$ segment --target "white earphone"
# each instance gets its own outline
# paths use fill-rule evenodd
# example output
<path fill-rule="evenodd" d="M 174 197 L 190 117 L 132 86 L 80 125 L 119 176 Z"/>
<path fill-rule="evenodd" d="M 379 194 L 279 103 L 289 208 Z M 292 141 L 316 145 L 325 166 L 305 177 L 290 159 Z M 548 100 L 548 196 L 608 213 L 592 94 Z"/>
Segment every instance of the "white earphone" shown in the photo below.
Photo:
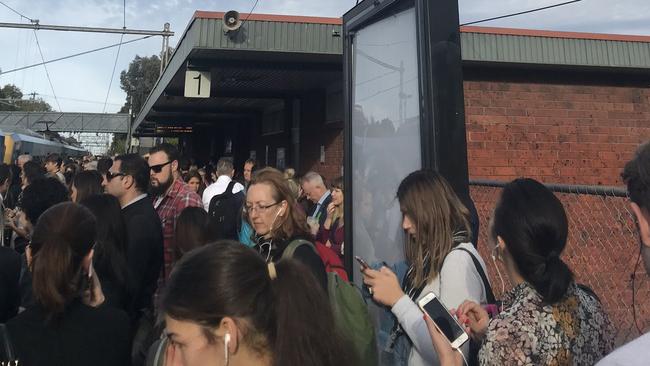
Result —
<path fill-rule="evenodd" d="M 228 365 L 229 363 L 229 345 L 231 338 L 230 334 L 228 333 L 226 333 L 224 337 L 224 345 L 225 361 L 225 365 Z"/>

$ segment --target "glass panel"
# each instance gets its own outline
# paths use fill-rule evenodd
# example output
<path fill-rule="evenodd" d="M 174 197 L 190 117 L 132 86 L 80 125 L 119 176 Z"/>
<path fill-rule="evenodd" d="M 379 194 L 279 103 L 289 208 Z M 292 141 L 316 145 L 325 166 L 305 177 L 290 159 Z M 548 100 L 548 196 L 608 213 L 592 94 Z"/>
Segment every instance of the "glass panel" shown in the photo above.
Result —
<path fill-rule="evenodd" d="M 398 202 L 395 197 L 398 184 L 408 173 L 421 168 L 421 162 L 417 43 L 415 20 L 415 9 L 411 8 L 383 19 L 356 32 L 353 49 L 353 86 L 352 137 L 353 199 L 353 232 L 354 254 L 362 257 L 371 265 L 384 262 L 390 265 L 404 261 L 403 239 L 404 235 L 401 225 L 401 215 Z M 355 262 L 355 281 L 360 284 L 359 265 Z"/>

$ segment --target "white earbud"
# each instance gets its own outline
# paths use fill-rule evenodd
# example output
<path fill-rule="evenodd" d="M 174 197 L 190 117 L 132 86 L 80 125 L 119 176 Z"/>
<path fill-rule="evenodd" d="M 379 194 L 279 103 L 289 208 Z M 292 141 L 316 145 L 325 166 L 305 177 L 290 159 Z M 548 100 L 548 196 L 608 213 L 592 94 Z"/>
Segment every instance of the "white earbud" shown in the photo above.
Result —
<path fill-rule="evenodd" d="M 226 333 L 224 337 L 224 345 L 225 361 L 225 365 L 228 365 L 229 363 L 229 345 L 231 338 L 230 334 L 228 333 Z"/>

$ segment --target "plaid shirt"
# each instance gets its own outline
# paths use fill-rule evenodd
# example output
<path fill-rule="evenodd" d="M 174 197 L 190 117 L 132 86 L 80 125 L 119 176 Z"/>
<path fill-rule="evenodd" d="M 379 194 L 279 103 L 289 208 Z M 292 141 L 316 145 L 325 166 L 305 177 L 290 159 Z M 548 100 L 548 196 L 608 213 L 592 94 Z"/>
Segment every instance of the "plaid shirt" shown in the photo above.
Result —
<path fill-rule="evenodd" d="M 167 193 L 160 203 L 160 196 L 154 200 L 155 209 L 159 216 L 162 224 L 164 243 L 164 256 L 163 281 L 168 278 L 174 263 L 174 238 L 176 221 L 183 209 L 190 207 L 199 207 L 203 208 L 201 197 L 196 193 L 190 190 L 188 186 L 181 180 L 176 179 Z"/>

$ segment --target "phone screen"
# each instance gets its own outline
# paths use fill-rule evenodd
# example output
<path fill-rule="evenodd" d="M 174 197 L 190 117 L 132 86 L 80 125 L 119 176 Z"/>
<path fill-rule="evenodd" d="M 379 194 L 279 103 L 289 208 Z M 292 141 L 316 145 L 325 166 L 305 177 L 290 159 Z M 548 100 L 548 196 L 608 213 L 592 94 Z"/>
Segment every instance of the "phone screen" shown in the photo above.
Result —
<path fill-rule="evenodd" d="M 434 322 L 451 343 L 453 342 L 465 332 L 458 324 L 439 300 L 438 298 L 434 298 L 425 305 L 424 304 L 424 309 L 433 320 Z"/>

